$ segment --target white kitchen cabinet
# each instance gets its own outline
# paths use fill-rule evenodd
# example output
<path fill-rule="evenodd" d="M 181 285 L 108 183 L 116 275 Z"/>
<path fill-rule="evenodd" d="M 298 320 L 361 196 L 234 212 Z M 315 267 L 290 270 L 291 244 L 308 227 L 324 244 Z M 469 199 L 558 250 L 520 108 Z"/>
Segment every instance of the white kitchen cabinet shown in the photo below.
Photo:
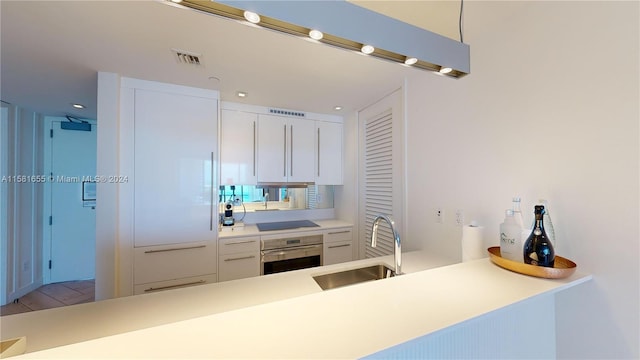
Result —
<path fill-rule="evenodd" d="M 134 248 L 134 284 L 142 284 L 161 281 L 177 279 L 216 273 L 216 263 L 217 251 L 215 242 L 211 241 L 197 242 L 155 246 L 139 247 Z"/>
<path fill-rule="evenodd" d="M 220 239 L 218 243 L 219 258 L 218 261 L 218 281 L 225 281 L 258 276 L 260 275 L 260 236 L 251 236 L 249 237 L 240 237 L 236 238 Z"/>
<path fill-rule="evenodd" d="M 351 226 L 346 228 L 339 228 L 328 230 L 323 233 L 323 265 L 328 265 L 351 261 L 353 260 L 353 247 L 352 230 Z"/>
<path fill-rule="evenodd" d="M 210 275 L 195 276 L 173 280 L 169 280 L 150 283 L 134 285 L 134 289 L 133 294 L 136 295 L 168 290 L 191 286 L 202 285 L 210 283 L 216 283 L 217 281 L 216 274 L 208 274 Z"/>
<path fill-rule="evenodd" d="M 258 121 L 258 182 L 273 182 L 277 183 L 288 182 L 315 182 L 315 161 L 316 157 L 315 136 L 315 122 L 311 120 L 260 114 Z"/>
<path fill-rule="evenodd" d="M 134 241 L 136 247 L 144 246 L 215 240 L 217 235 L 217 224 L 215 207 L 216 191 L 214 171 L 217 157 L 217 99 L 200 97 L 143 89 L 135 89 L 134 137 L 135 175 Z"/>
<path fill-rule="evenodd" d="M 316 121 L 316 142 L 317 146 L 316 153 L 316 172 L 315 185 L 343 185 L 343 124 L 339 123 L 322 121 Z"/>
<path fill-rule="evenodd" d="M 257 182 L 257 137 L 258 115 L 254 113 L 224 109 L 221 112 L 221 130 L 220 139 L 221 143 L 220 162 L 220 185 L 234 185 L 238 184 L 247 185 L 255 185 Z"/>
<path fill-rule="evenodd" d="M 122 170 L 128 181 L 118 185 L 121 196 L 120 211 L 121 217 L 120 288 L 121 294 L 147 292 L 217 281 L 217 174 L 218 93 L 214 91 L 128 78 L 123 78 L 120 103 L 121 111 Z"/>

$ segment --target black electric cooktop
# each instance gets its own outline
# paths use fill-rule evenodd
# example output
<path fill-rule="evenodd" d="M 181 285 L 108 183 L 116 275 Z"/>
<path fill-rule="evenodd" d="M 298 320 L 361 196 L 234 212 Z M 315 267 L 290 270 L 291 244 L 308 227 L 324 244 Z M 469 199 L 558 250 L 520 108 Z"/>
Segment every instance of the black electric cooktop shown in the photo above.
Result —
<path fill-rule="evenodd" d="M 261 231 L 265 231 L 284 230 L 300 228 L 309 227 L 319 227 L 319 225 L 311 221 L 307 220 L 298 220 L 296 221 L 273 222 L 265 223 L 258 223 L 256 224 L 260 232 Z"/>

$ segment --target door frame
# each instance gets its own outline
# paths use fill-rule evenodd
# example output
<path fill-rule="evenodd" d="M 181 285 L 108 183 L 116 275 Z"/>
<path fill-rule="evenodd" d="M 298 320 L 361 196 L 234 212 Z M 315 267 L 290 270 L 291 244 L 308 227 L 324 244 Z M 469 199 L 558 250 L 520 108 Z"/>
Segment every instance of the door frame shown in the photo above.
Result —
<path fill-rule="evenodd" d="M 52 213 L 51 188 L 52 181 L 47 181 L 44 183 L 43 196 L 43 208 L 44 210 L 42 218 L 42 247 L 42 273 L 43 285 L 51 283 L 51 273 L 49 267 L 49 261 L 51 258 L 51 247 L 52 241 L 49 221 L 49 217 Z M 64 117 L 44 116 L 43 153 L 43 163 L 44 175 L 48 177 L 52 170 L 52 154 L 51 149 L 52 143 L 52 139 L 49 135 L 54 122 L 63 122 L 68 120 Z M 93 126 L 97 126 L 97 121 L 89 119 L 77 119 L 89 123 Z M 96 254 L 88 254 L 95 258 Z"/>

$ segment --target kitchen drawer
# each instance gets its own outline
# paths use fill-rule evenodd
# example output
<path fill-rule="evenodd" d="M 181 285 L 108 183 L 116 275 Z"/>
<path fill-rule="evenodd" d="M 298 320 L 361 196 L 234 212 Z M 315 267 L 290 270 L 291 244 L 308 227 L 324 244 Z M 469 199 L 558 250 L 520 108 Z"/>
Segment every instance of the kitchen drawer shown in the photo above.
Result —
<path fill-rule="evenodd" d="M 323 265 L 329 265 L 339 263 L 347 262 L 353 260 L 353 252 L 352 243 L 351 239 L 346 241 L 326 243 L 324 243 L 323 248 Z"/>
<path fill-rule="evenodd" d="M 220 255 L 232 254 L 244 252 L 251 252 L 260 250 L 260 236 L 253 236 L 251 237 L 243 237 L 223 239 L 219 239 L 218 243 L 219 251 Z"/>
<path fill-rule="evenodd" d="M 352 241 L 352 228 L 348 228 L 341 228 L 328 230 L 324 233 L 323 238 L 323 242 L 327 243 L 345 241 Z"/>
<path fill-rule="evenodd" d="M 254 252 L 240 253 L 224 255 L 220 255 L 219 260 L 219 281 L 224 281 L 259 276 L 260 274 L 260 254 L 259 250 Z"/>
<path fill-rule="evenodd" d="M 134 285 L 170 280 L 216 273 L 217 265 L 217 248 L 213 242 L 199 242 L 195 243 L 190 243 L 134 248 Z"/>
<path fill-rule="evenodd" d="M 206 275 L 184 278 L 172 280 L 155 282 L 136 285 L 134 287 L 134 295 L 143 294 L 179 288 L 217 282 L 217 274 L 209 274 Z"/>

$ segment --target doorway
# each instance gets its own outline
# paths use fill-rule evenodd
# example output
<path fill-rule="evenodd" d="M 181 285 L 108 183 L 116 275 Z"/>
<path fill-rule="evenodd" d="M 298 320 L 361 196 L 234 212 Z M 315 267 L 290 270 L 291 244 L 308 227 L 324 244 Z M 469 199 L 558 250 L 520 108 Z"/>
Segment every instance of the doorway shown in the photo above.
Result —
<path fill-rule="evenodd" d="M 45 159 L 45 172 L 49 177 L 45 191 L 45 235 L 43 253 L 43 280 L 44 284 L 78 280 L 95 279 L 95 258 L 96 220 L 95 216 L 96 198 L 95 188 L 96 182 L 96 165 L 97 127 L 95 122 L 46 117 L 48 135 L 45 136 L 45 151 L 49 151 Z"/>

